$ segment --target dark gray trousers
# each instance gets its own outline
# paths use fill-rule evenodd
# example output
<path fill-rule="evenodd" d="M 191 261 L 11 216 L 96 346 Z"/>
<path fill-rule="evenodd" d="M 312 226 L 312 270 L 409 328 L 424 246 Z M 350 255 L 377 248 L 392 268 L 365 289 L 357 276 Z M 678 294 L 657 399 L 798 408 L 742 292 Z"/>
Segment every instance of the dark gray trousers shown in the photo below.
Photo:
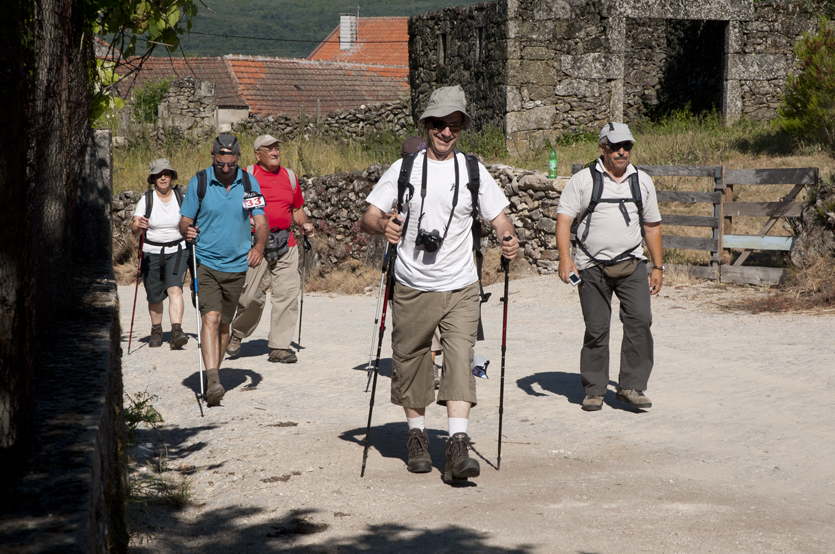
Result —
<path fill-rule="evenodd" d="M 645 391 L 654 361 L 654 344 L 650 328 L 652 321 L 650 296 L 646 263 L 639 263 L 635 271 L 629 276 L 614 279 L 606 277 L 601 266 L 594 266 L 580 272 L 582 282 L 577 286 L 586 327 L 580 365 L 581 376 L 585 395 L 604 395 L 609 381 L 609 348 L 612 293 L 616 294 L 620 302 L 620 319 L 623 325 L 623 335 L 618 386 L 622 388 Z"/>

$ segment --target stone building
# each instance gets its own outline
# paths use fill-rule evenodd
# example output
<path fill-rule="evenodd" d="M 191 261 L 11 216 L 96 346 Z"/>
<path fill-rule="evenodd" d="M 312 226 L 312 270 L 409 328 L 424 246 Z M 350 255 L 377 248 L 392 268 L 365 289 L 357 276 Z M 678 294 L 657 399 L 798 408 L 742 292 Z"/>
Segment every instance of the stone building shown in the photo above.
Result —
<path fill-rule="evenodd" d="M 690 107 L 695 113 L 715 109 L 730 123 L 742 117 L 759 121 L 775 117 L 785 77 L 797 63 L 792 48 L 803 32 L 817 30 L 817 12 L 809 1 L 695 0 L 498 0 L 465 7 L 456 7 L 409 18 L 410 73 L 413 113 L 420 114 L 435 87 L 459 83 L 466 89 L 476 127 L 499 125 L 506 131 L 508 151 L 519 154 L 542 145 L 545 139 L 572 132 L 596 131 L 608 120 L 631 122 L 654 111 Z"/>

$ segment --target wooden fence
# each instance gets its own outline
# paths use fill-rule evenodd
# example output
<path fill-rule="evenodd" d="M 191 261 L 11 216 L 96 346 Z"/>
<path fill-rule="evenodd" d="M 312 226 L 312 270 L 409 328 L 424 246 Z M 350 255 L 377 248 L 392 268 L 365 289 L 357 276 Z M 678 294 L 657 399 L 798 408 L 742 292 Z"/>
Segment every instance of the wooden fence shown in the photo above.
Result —
<path fill-rule="evenodd" d="M 652 177 L 705 177 L 713 179 L 713 192 L 657 190 L 658 202 L 704 203 L 712 205 L 712 216 L 662 214 L 662 243 L 664 248 L 705 251 L 710 252 L 710 266 L 677 266 L 693 277 L 742 284 L 777 285 L 785 276 L 785 269 L 742 265 L 754 250 L 768 250 L 787 251 L 791 249 L 795 237 L 771 236 L 766 235 L 781 217 L 799 217 L 805 203 L 793 201 L 804 187 L 817 184 L 819 176 L 818 168 L 762 169 L 729 169 L 722 166 L 637 166 Z M 778 202 L 739 202 L 733 200 L 734 186 L 761 186 L 766 185 L 794 185 L 790 192 Z M 756 236 L 732 234 L 734 217 L 769 217 Z M 663 235 L 664 225 L 703 228 L 709 228 L 712 234 L 709 238 L 689 236 Z M 740 256 L 730 265 L 730 249 L 742 249 Z M 584 164 L 572 164 L 572 173 L 580 172 Z"/>

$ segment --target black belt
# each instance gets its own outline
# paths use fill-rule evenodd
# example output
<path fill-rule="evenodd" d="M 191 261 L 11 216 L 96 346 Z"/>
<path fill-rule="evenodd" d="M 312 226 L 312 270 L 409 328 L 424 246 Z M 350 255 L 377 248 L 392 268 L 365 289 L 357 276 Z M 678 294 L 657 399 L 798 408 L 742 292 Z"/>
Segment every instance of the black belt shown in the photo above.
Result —
<path fill-rule="evenodd" d="M 178 246 L 176 260 L 172 275 L 177 275 L 180 262 L 183 250 L 182 239 L 165 243 L 163 243 L 145 239 L 145 243 L 152 246 L 157 246 L 161 247 L 159 254 L 160 275 L 162 280 L 164 281 L 164 258 L 165 248 L 169 248 L 174 246 Z"/>

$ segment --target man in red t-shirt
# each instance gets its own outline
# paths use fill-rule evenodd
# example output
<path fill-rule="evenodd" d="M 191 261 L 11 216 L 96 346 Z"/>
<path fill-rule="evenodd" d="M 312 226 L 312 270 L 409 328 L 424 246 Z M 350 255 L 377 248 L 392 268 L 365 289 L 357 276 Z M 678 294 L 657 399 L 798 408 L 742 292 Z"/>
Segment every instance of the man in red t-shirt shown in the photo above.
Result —
<path fill-rule="evenodd" d="M 240 352 L 242 339 L 249 337 L 255 330 L 260 320 L 266 300 L 266 290 L 272 286 L 271 298 L 272 304 L 269 338 L 269 362 L 292 363 L 297 361 L 296 355 L 290 348 L 298 314 L 297 298 L 299 290 L 298 250 L 293 234 L 289 233 L 287 244 L 289 249 L 276 260 L 269 261 L 266 256 L 260 265 L 247 271 L 246 281 L 238 302 L 236 316 L 232 324 L 227 354 L 234 356 Z M 302 207 L 304 202 L 298 179 L 286 167 L 281 167 L 279 141 L 270 135 L 262 135 L 255 139 L 254 147 L 257 164 L 251 167 L 251 174 L 257 179 L 266 202 L 265 210 L 271 233 L 275 235 L 282 230 L 288 230 L 295 221 L 306 237 L 314 236 L 314 226 L 310 224 Z"/>

